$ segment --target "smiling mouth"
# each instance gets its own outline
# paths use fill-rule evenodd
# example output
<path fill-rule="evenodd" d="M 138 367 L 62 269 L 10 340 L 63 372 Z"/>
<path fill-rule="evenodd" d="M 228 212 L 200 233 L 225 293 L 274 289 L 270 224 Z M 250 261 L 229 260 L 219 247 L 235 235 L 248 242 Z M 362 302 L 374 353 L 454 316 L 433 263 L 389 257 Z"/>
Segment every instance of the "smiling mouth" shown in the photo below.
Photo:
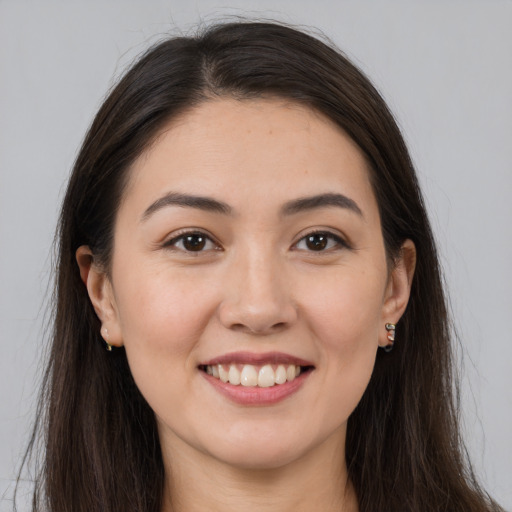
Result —
<path fill-rule="evenodd" d="M 199 369 L 209 375 L 223 382 L 236 386 L 267 388 L 281 385 L 294 380 L 300 375 L 313 370 L 314 366 L 303 366 L 292 364 L 266 364 L 262 365 L 246 364 L 233 364 L 222 364 L 200 365 Z"/>

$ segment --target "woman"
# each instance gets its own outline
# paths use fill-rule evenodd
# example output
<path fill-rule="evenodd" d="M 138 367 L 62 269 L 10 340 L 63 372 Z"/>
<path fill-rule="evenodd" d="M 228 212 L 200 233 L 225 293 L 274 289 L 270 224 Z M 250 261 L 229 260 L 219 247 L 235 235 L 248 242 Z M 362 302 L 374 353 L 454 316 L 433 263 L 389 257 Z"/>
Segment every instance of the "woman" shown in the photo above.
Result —
<path fill-rule="evenodd" d="M 68 511 L 321 510 L 369 511 L 479 511 L 500 510 L 476 484 L 459 437 L 453 391 L 450 332 L 435 246 L 410 158 L 392 115 L 372 85 L 343 55 L 304 33 L 276 24 L 238 23 L 213 27 L 197 37 L 169 39 L 153 48 L 130 69 L 102 105 L 79 153 L 61 212 L 54 336 L 38 422 L 45 432 L 45 456 L 34 501 L 34 510 Z"/>

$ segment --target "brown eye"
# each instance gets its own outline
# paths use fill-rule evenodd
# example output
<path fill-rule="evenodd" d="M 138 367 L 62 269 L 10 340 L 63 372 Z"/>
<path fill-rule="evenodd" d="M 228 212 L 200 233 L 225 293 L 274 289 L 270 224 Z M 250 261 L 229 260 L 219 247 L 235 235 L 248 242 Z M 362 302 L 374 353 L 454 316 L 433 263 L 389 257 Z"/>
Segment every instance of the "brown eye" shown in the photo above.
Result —
<path fill-rule="evenodd" d="M 332 233 L 320 231 L 318 232 L 312 232 L 304 237 L 295 245 L 295 249 L 312 252 L 324 252 L 337 249 L 348 248 L 348 244 L 340 237 Z"/>
<path fill-rule="evenodd" d="M 188 251 L 199 251 L 203 250 L 206 244 L 206 237 L 201 234 L 190 234 L 192 235 L 187 235 L 183 237 L 183 247 Z"/>
<path fill-rule="evenodd" d="M 176 237 L 169 241 L 165 246 L 172 249 L 176 249 L 187 253 L 198 253 L 211 250 L 218 248 L 217 244 L 214 243 L 210 237 L 203 233 L 199 232 L 189 232 Z"/>
<path fill-rule="evenodd" d="M 305 241 L 306 245 L 310 250 L 315 251 L 320 251 L 326 248 L 328 243 L 328 238 L 325 234 L 321 233 L 316 233 L 305 237 Z"/>

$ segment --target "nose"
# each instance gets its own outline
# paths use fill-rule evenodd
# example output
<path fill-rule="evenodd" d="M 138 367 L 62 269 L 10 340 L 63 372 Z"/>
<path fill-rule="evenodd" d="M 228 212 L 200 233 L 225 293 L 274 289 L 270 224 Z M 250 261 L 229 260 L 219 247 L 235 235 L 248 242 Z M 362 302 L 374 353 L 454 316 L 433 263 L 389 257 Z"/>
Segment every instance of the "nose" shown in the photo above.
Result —
<path fill-rule="evenodd" d="M 228 329 L 259 335 L 268 335 L 287 329 L 297 320 L 297 308 L 292 299 L 291 284 L 287 282 L 286 274 L 272 255 L 265 256 L 260 254 L 254 255 L 249 254 L 244 258 L 240 258 L 230 269 L 223 287 L 224 291 L 223 298 L 218 310 L 221 323 Z"/>

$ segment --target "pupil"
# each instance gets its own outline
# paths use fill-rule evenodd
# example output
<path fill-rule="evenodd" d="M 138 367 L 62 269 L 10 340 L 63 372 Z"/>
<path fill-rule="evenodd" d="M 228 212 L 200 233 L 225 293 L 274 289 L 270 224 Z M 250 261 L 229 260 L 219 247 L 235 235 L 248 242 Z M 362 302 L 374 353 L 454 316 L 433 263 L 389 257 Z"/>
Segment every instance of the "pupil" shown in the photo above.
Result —
<path fill-rule="evenodd" d="M 188 235 L 184 238 L 183 243 L 184 247 L 189 251 L 199 251 L 203 249 L 205 245 L 206 241 L 205 237 L 201 235 Z"/>
<path fill-rule="evenodd" d="M 323 234 L 314 234 L 308 236 L 306 240 L 306 244 L 309 249 L 316 251 L 323 250 L 327 246 L 328 238 Z"/>

